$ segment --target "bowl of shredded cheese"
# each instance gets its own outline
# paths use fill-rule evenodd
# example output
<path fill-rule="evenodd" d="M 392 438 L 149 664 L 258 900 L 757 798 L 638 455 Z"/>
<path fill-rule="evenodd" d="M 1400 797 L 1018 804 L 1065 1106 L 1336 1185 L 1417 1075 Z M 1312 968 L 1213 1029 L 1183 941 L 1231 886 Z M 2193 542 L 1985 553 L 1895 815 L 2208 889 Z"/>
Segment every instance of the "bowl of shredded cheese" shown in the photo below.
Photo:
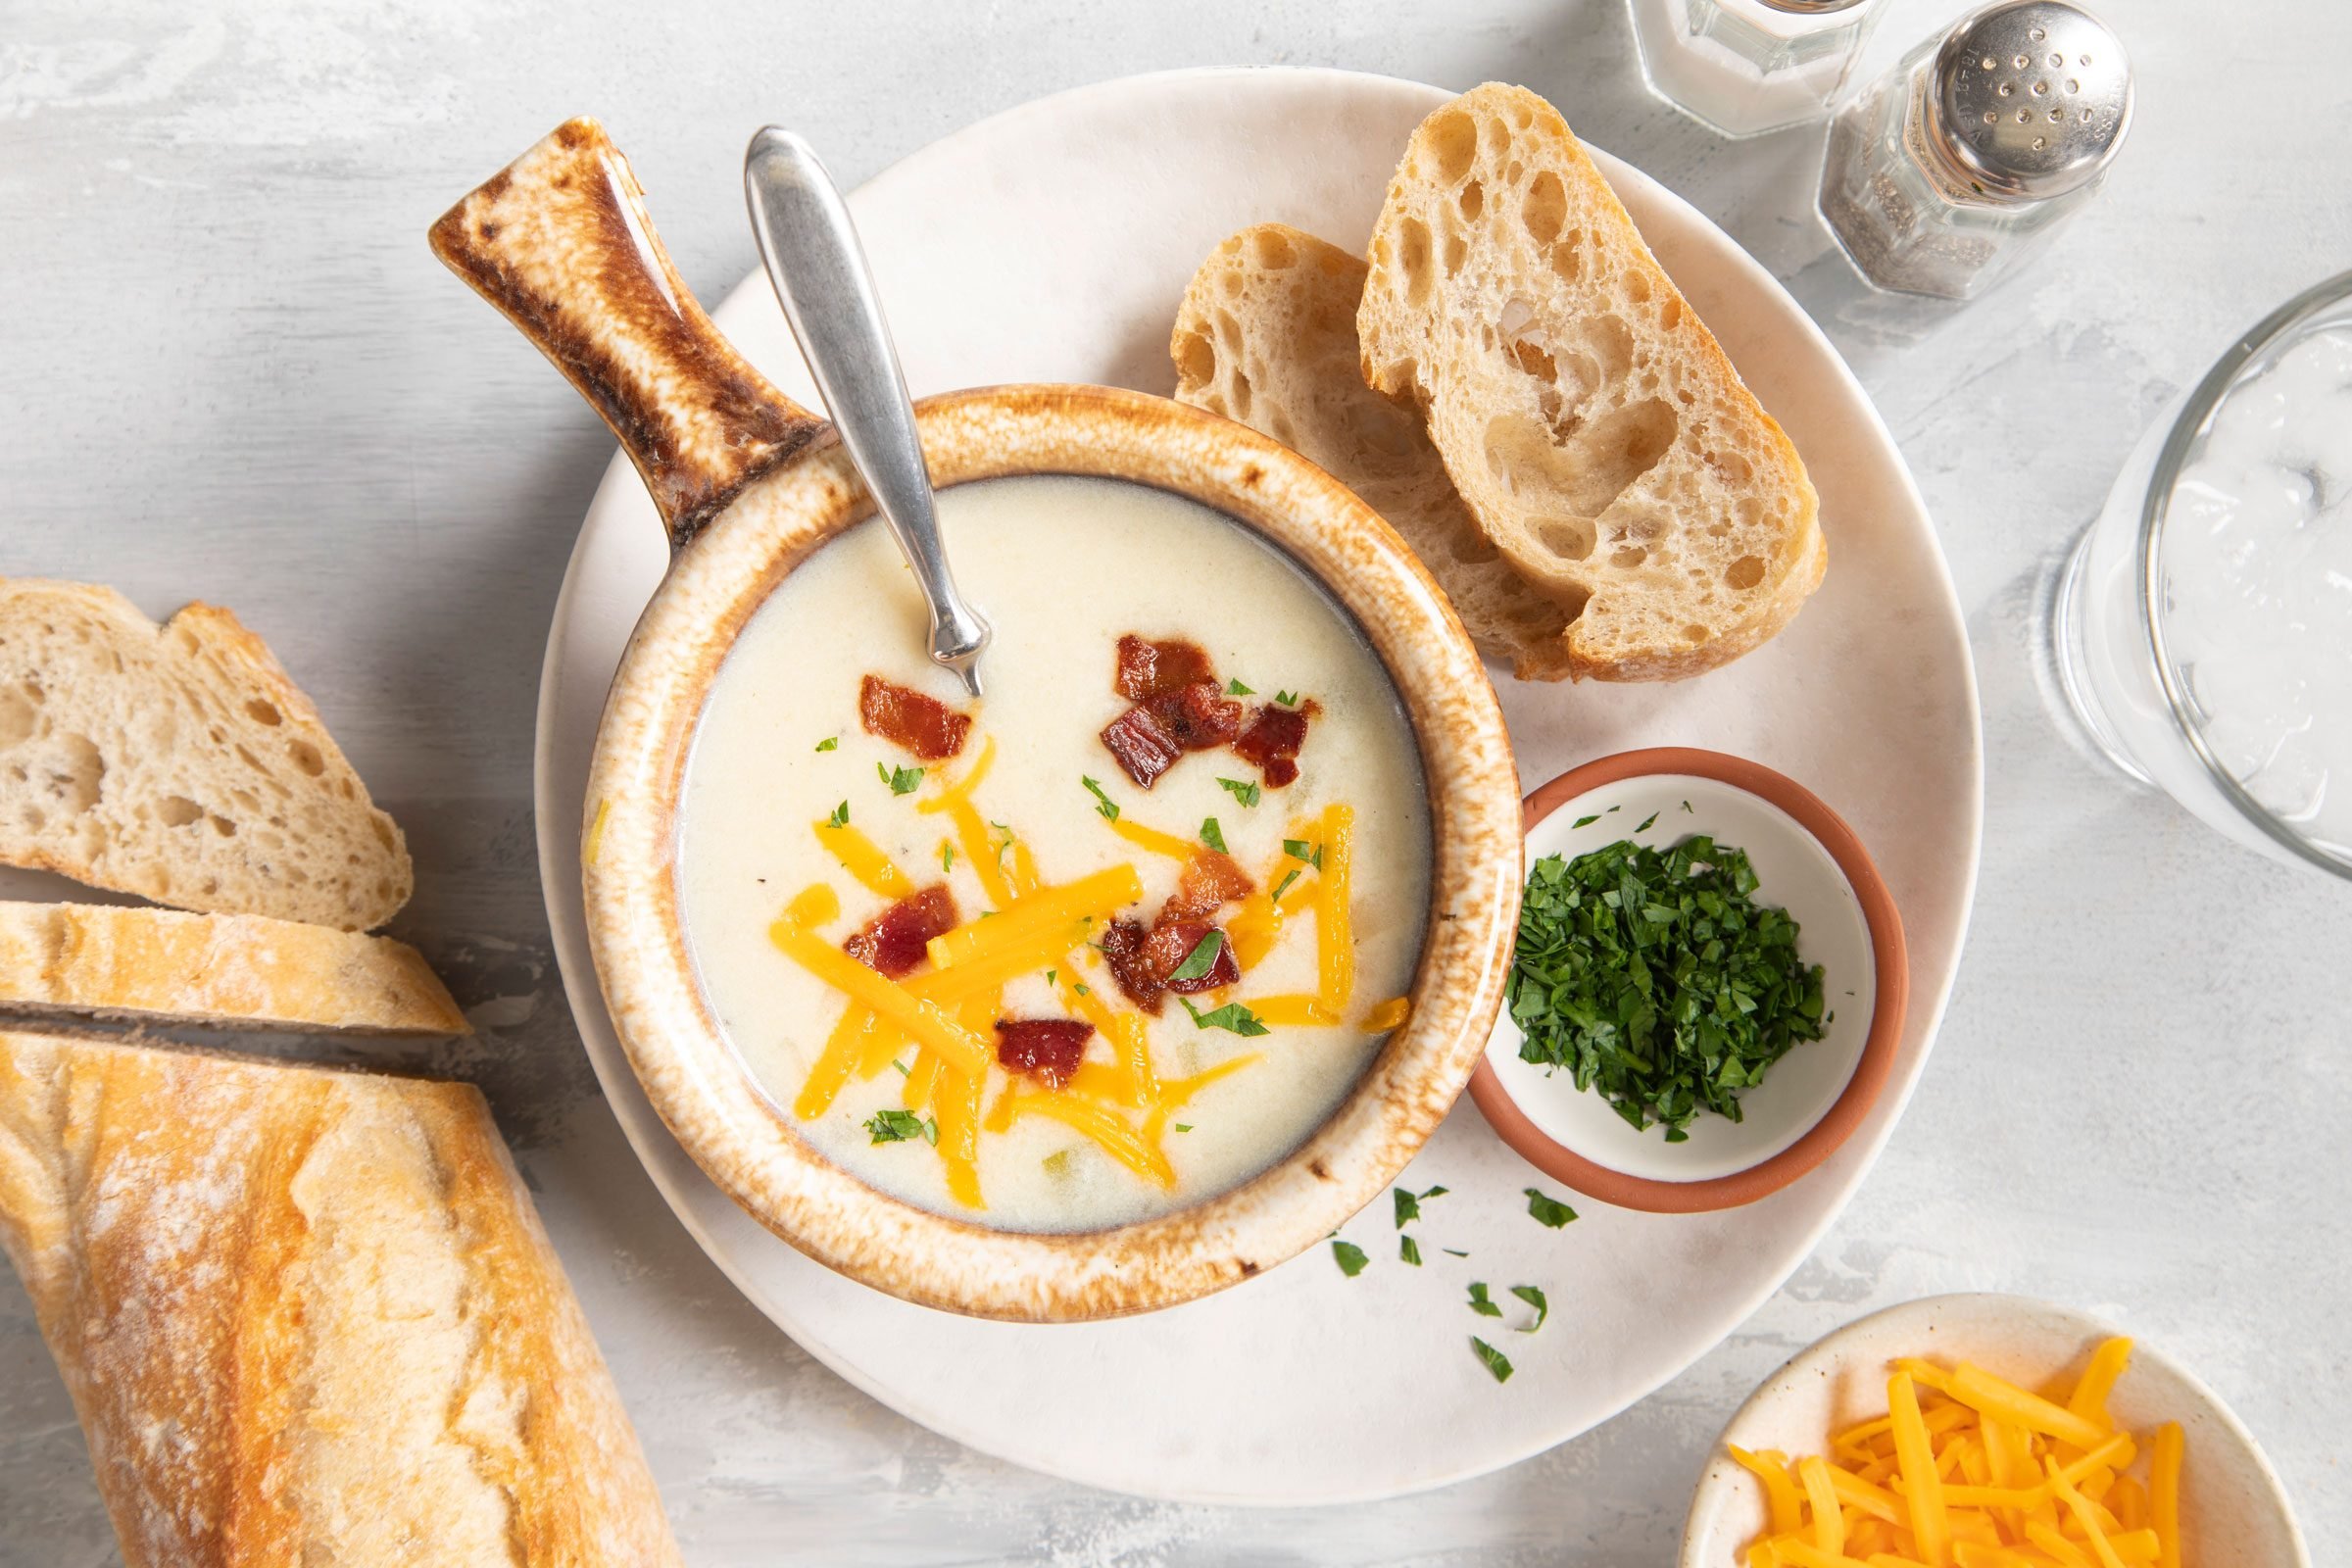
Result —
<path fill-rule="evenodd" d="M 1852 1322 L 1800 1352 L 1757 1389 L 1727 1425 L 1703 1472 L 1686 1524 L 1681 1568 L 2295 1568 L 2312 1562 L 2279 1480 L 2252 1436 L 2211 1390 L 2177 1363 L 2076 1309 L 2011 1295 L 1962 1294 L 1916 1300 Z"/>

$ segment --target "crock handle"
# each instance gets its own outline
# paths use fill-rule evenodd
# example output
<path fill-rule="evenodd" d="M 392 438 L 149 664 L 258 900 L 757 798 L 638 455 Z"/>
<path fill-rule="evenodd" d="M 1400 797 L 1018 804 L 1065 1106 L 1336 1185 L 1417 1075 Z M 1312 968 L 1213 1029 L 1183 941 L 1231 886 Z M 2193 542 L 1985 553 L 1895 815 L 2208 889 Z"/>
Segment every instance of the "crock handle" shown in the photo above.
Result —
<path fill-rule="evenodd" d="M 644 209 L 641 189 L 627 162 L 592 118 L 569 121 L 452 208 L 429 230 L 433 252 L 512 320 L 568 378 L 611 427 L 639 469 L 676 548 L 682 548 L 753 479 L 791 458 L 810 443 L 825 422 L 791 402 L 738 354 L 704 313 L 673 268 Z"/>

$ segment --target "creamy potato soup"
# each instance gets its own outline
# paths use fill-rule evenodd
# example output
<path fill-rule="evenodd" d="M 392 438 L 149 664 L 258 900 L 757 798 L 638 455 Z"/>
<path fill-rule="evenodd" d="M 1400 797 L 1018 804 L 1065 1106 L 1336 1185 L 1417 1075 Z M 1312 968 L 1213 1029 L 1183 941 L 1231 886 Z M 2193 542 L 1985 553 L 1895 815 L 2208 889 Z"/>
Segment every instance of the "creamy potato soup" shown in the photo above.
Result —
<path fill-rule="evenodd" d="M 1136 1221 L 1229 1190 L 1297 1147 L 1343 1099 L 1404 1008 L 1423 935 L 1432 850 L 1425 790 L 1409 723 L 1381 664 L 1345 612 L 1287 558 L 1202 505 L 1142 486 L 1080 477 L 1000 479 L 944 490 L 939 508 L 962 588 L 996 625 L 979 702 L 926 659 L 927 620 L 918 591 L 879 522 L 858 524 L 800 566 L 750 620 L 714 681 L 688 763 L 676 855 L 683 922 L 707 1000 L 752 1073 L 813 1147 L 866 1183 L 928 1209 L 1004 1228 L 1079 1231 Z"/>

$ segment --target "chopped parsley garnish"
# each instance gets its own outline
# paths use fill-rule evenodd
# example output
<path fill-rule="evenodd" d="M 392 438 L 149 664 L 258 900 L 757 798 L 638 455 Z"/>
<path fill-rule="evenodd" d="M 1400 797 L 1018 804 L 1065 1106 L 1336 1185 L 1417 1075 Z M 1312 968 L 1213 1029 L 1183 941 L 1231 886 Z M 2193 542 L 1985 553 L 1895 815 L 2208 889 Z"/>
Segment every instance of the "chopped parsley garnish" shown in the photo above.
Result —
<path fill-rule="evenodd" d="M 1510 1294 L 1535 1308 L 1537 1315 L 1533 1323 L 1517 1331 L 1532 1334 L 1541 1328 L 1548 1315 L 1547 1301 L 1544 1293 L 1538 1287 L 1527 1285 L 1515 1285 L 1509 1288 Z"/>
<path fill-rule="evenodd" d="M 1049 968 L 1045 973 L 1046 982 L 1050 987 L 1054 986 L 1056 982 L 1058 972 L 1056 968 Z"/>
<path fill-rule="evenodd" d="M 1235 696 L 1245 696 L 1255 695 L 1254 689 L 1242 682 L 1239 677 L 1230 679 L 1226 690 L 1228 695 Z"/>
<path fill-rule="evenodd" d="M 1221 854 L 1226 853 L 1227 848 L 1220 825 L 1214 815 L 1203 819 L 1200 831 L 1200 837 L 1210 849 Z"/>
<path fill-rule="evenodd" d="M 837 828 L 847 826 L 850 820 L 850 804 L 844 799 L 828 816 L 828 825 Z"/>
<path fill-rule="evenodd" d="M 1173 1124 L 1173 1130 L 1180 1133 L 1188 1133 L 1193 1130 L 1194 1124 L 1177 1123 L 1179 1124 Z"/>
<path fill-rule="evenodd" d="M 1579 1218 L 1576 1211 L 1568 1204 L 1550 1197 L 1532 1187 L 1524 1190 L 1528 1201 L 1528 1213 L 1545 1227 L 1559 1229 Z"/>
<path fill-rule="evenodd" d="M 1640 824 L 1635 831 L 1638 833 L 1645 831 L 1656 822 L 1659 813 L 1654 811 Z"/>
<path fill-rule="evenodd" d="M 936 1148 L 939 1140 L 939 1128 L 935 1118 L 926 1117 L 923 1122 L 922 1129 L 925 1142 Z"/>
<path fill-rule="evenodd" d="M 910 793 L 920 785 L 924 772 L 922 768 L 895 767 L 877 761 L 877 774 L 890 788 L 894 796 L 902 796 Z"/>
<path fill-rule="evenodd" d="M 1507 1383 L 1513 1372 L 1512 1364 L 1504 1354 L 1478 1338 L 1472 1337 L 1470 1341 L 1474 1352 L 1498 1384 Z"/>
<path fill-rule="evenodd" d="M 892 1065 L 905 1076 L 910 1077 L 911 1071 L 908 1065 L 902 1060 L 893 1059 Z"/>
<path fill-rule="evenodd" d="M 1323 846 L 1319 843 L 1297 839 L 1285 839 L 1282 844 L 1285 855 L 1292 858 L 1308 863 L 1320 871 L 1323 861 Z"/>
<path fill-rule="evenodd" d="M 943 872 L 952 871 L 955 860 L 955 846 L 950 842 L 943 841 L 940 850 L 940 857 Z"/>
<path fill-rule="evenodd" d="M 1443 1249 L 1441 1250 L 1450 1255 L 1460 1258 L 1467 1258 L 1470 1254 L 1465 1250 L 1450 1249 Z"/>
<path fill-rule="evenodd" d="M 1399 1256 L 1403 1263 L 1417 1267 L 1422 1266 L 1422 1258 L 1415 1239 L 1409 1235 L 1399 1236 Z"/>
<path fill-rule="evenodd" d="M 1000 870 L 1003 869 L 1004 857 L 1014 843 L 1014 835 L 1009 826 L 1004 823 L 991 821 L 989 825 L 1002 833 L 1003 837 L 994 847 L 997 864 Z"/>
<path fill-rule="evenodd" d="M 1583 816 L 1576 819 L 1572 824 L 1572 830 L 1588 826 L 1599 820 L 1599 815 L 1595 813 Z"/>
<path fill-rule="evenodd" d="M 1360 1274 L 1368 1262 L 1368 1255 L 1358 1247 L 1346 1241 L 1336 1240 L 1331 1243 L 1332 1252 L 1339 1267 L 1346 1276 L 1352 1278 Z"/>
<path fill-rule="evenodd" d="M 1473 1282 L 1468 1286 L 1469 1298 L 1467 1304 L 1478 1315 L 1501 1318 L 1502 1308 L 1489 1298 L 1489 1286 L 1483 1282 Z"/>
<path fill-rule="evenodd" d="M 1278 902 L 1303 872 L 1298 868 L 1293 868 L 1279 883 L 1271 896 L 1272 901 Z"/>
<path fill-rule="evenodd" d="M 1098 812 L 1107 820 L 1118 820 L 1121 808 L 1107 795 L 1100 783 L 1094 777 L 1082 775 L 1082 784 L 1098 801 Z"/>
<path fill-rule="evenodd" d="M 1420 1219 L 1420 1201 L 1444 1195 L 1449 1190 L 1439 1184 L 1417 1195 L 1403 1188 L 1393 1189 L 1393 1197 L 1396 1228 L 1402 1229 L 1407 1223 Z"/>
<path fill-rule="evenodd" d="M 1224 941 L 1223 932 L 1212 928 L 1196 946 L 1178 967 L 1169 974 L 1169 981 L 1190 981 L 1204 977 L 1213 969 L 1221 954 Z"/>
<path fill-rule="evenodd" d="M 1215 1028 L 1224 1029 L 1244 1037 L 1254 1037 L 1269 1034 L 1269 1029 L 1250 1008 L 1239 1003 L 1230 1003 L 1203 1014 L 1188 1001 L 1180 996 L 1179 1001 L 1198 1028 Z M 1200 956 L 1197 948 L 1194 956 Z"/>
<path fill-rule="evenodd" d="M 1298 707 L 1298 695 L 1293 691 L 1281 691 L 1276 694 L 1275 700 L 1278 705 L 1286 707 Z"/>
<path fill-rule="evenodd" d="M 1681 804 L 1681 810 L 1687 813 L 1695 813 L 1691 805 L 1686 798 Z"/>
<path fill-rule="evenodd" d="M 832 752 L 838 748 L 839 736 L 833 736 L 822 740 L 815 745 L 814 751 L 818 753 Z"/>
<path fill-rule="evenodd" d="M 1507 995 L 1510 1014 L 1522 1033 L 1521 1059 L 1570 1071 L 1579 1090 L 1595 1090 L 1636 1130 L 1663 1123 L 1667 1142 L 1685 1141 L 1689 1123 L 1703 1110 L 1740 1120 L 1740 1096 L 1798 1042 L 1822 1038 L 1824 970 L 1799 956 L 1797 923 L 1784 910 L 1753 902 L 1758 880 L 1745 853 L 1696 834 L 1666 850 L 1623 840 L 1572 859 L 1546 856 L 1531 867 Z"/>
<path fill-rule="evenodd" d="M 864 1123 L 872 1145 L 908 1141 L 924 1135 L 924 1122 L 910 1111 L 899 1108 L 887 1108 L 877 1112 Z"/>
<path fill-rule="evenodd" d="M 1087 997 L 1093 994 L 1090 987 L 1081 981 L 1073 985 L 1074 994 L 1080 997 Z"/>
<path fill-rule="evenodd" d="M 1260 784 L 1254 781 L 1232 779 L 1219 776 L 1217 780 L 1219 786 L 1234 796 L 1242 807 L 1252 808 L 1259 804 L 1262 792 Z"/>

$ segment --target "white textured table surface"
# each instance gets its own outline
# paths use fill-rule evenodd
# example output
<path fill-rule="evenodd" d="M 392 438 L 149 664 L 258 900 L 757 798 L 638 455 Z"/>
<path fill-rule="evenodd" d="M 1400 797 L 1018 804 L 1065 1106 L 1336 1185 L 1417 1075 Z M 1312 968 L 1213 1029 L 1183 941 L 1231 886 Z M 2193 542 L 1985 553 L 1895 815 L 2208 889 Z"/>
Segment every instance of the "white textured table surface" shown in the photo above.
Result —
<path fill-rule="evenodd" d="M 2352 1151 L 2339 1108 L 2352 1093 L 2352 890 L 2256 859 L 2084 760 L 2051 710 L 2042 623 L 2052 570 L 2148 416 L 2270 305 L 2352 261 L 2352 10 L 2326 0 L 2108 0 L 2139 71 L 2140 119 L 2108 191 L 2025 278 L 1965 312 L 1925 323 L 1860 290 L 1809 213 L 1818 132 L 1728 145 L 1645 97 L 1619 1 L 1096 4 L 521 6 L 427 0 L 269 8 L 9 0 L 0 30 L 0 571 L 111 580 L 158 614 L 199 596 L 237 608 L 309 689 L 417 852 L 420 893 L 398 926 L 435 956 L 483 1028 L 464 1050 L 408 1055 L 489 1090 L 620 1382 L 693 1563 L 1661 1563 L 1713 1431 L 1749 1387 L 1797 1346 L 1872 1306 L 1977 1287 L 2050 1296 L 2116 1316 L 2197 1366 L 2264 1440 L 2295 1494 L 2318 1562 L 2352 1557 L 2340 1393 L 2352 1364 Z M 985 114 L 1062 87 L 1154 68 L 1216 63 L 1334 64 L 1461 86 L 1501 75 L 1541 89 L 1588 135 L 1688 195 L 1783 276 L 1854 362 L 1902 444 L 1937 518 L 1976 645 L 1988 751 L 1986 850 L 1970 950 L 1938 1049 L 1890 1152 L 1817 1254 L 1742 1331 L 1652 1399 L 1586 1438 L 1497 1476 L 1380 1506 L 1262 1513 L 1139 1502 L 1039 1478 L 936 1439 L 853 1392 L 766 1325 L 672 1224 L 598 1098 L 552 970 L 531 848 L 528 767 L 539 657 L 564 560 L 612 443 L 574 395 L 426 254 L 422 228 L 449 201 L 568 114 L 598 113 L 632 155 L 685 276 L 713 293 L 754 265 L 735 171 L 749 129 L 781 119 L 811 136 L 846 183 Z M 69 1403 L 13 1281 L 0 1285 L 0 1563 L 74 1568 L 117 1560 Z M 1951 0 L 1894 0 L 1872 54 L 1883 61 L 1961 8 Z"/>

